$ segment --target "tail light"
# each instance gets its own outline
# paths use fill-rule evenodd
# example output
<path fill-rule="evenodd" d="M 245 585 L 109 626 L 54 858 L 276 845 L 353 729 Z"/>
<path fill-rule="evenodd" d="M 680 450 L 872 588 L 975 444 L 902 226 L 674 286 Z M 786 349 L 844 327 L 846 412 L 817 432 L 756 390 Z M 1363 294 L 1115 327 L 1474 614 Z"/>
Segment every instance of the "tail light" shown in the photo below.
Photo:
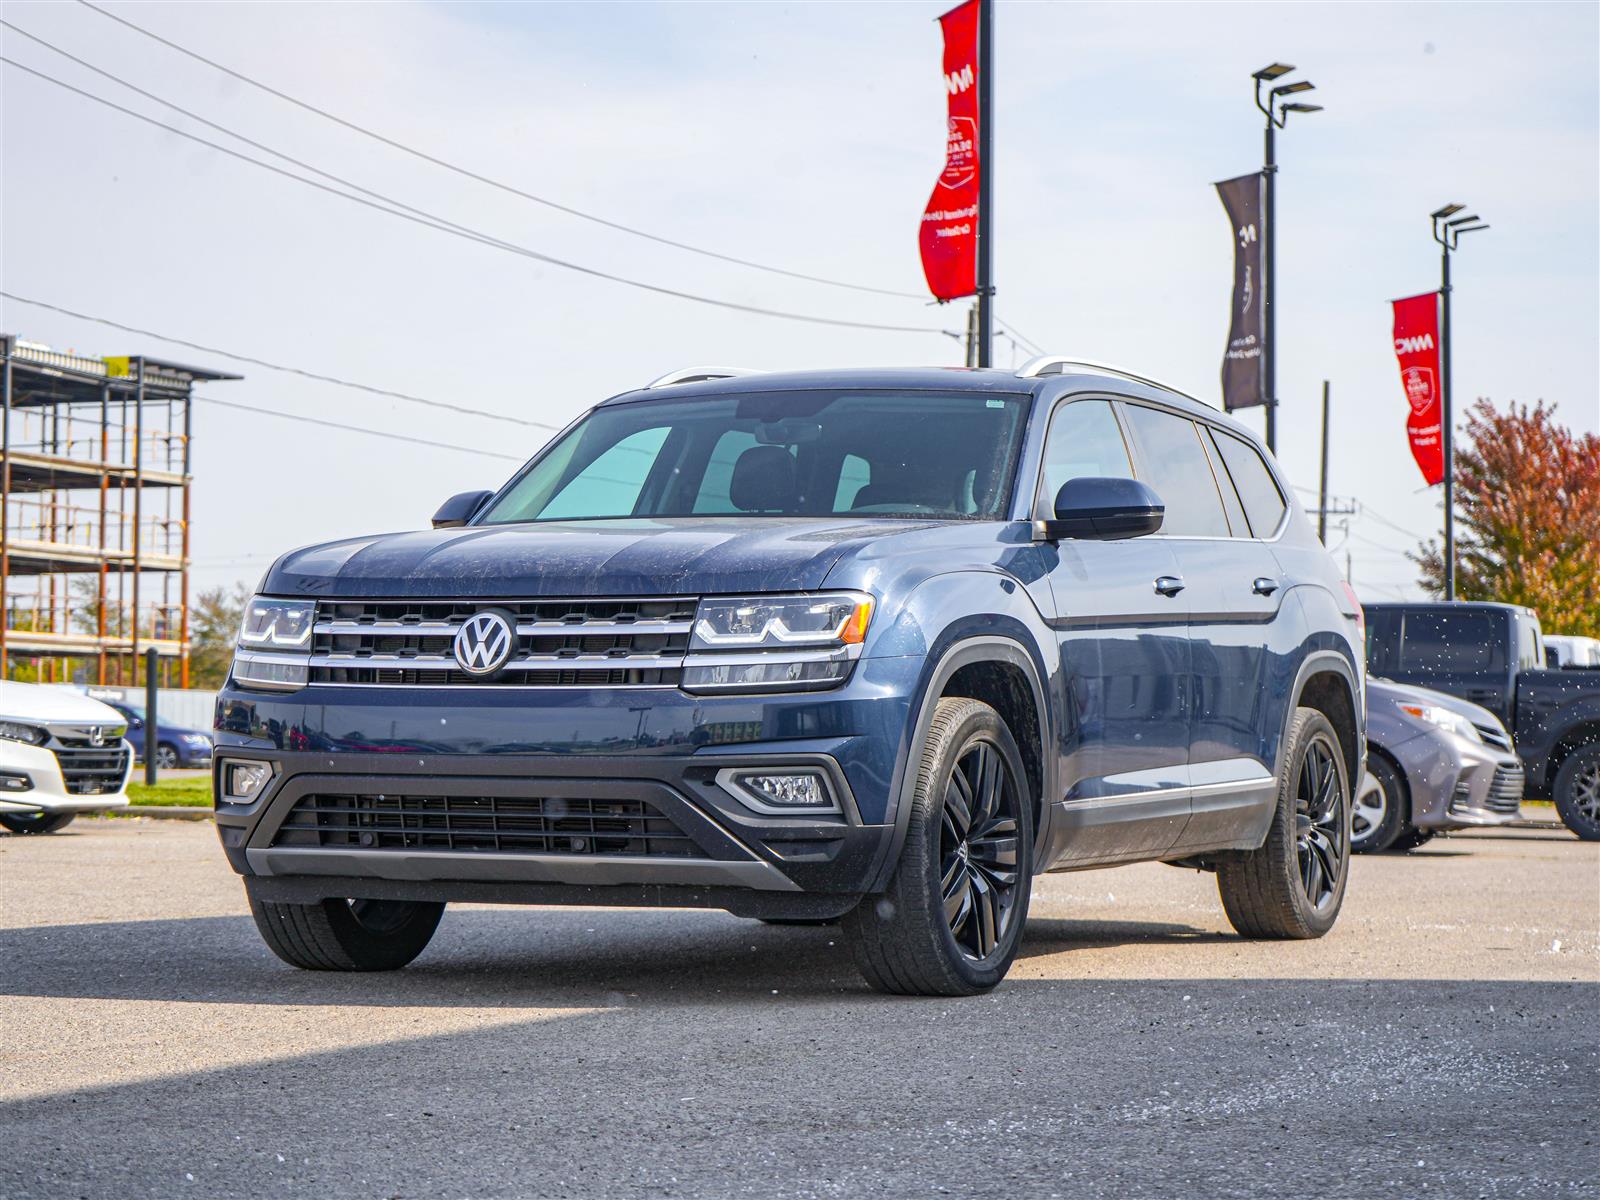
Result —
<path fill-rule="evenodd" d="M 1352 610 L 1357 629 L 1357 635 L 1362 647 L 1362 653 L 1365 654 L 1365 636 L 1366 628 L 1364 611 L 1358 597 L 1349 583 L 1345 581 L 1342 585 L 1346 596 Z"/>

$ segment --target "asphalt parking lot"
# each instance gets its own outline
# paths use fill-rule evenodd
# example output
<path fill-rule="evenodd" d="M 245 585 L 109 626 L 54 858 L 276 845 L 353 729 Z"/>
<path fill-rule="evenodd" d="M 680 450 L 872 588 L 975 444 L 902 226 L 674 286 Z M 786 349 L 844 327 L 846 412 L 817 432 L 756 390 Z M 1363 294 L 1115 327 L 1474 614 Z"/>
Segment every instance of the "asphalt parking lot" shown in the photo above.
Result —
<path fill-rule="evenodd" d="M 1211 877 L 1154 864 L 1038 881 L 1022 960 L 995 995 L 966 1001 L 888 999 L 865 990 L 832 928 L 773 928 L 711 912 L 452 908 L 424 957 L 398 975 L 303 974 L 277 963 L 259 941 L 207 823 L 81 820 L 60 836 L 0 838 L 0 1196 L 504 1197 L 525 1196 L 1563 1196 L 1600 1192 L 1600 849 L 1553 830 L 1452 836 L 1408 856 L 1358 859 L 1341 923 L 1320 943 L 1248 944 L 1228 934 Z"/>

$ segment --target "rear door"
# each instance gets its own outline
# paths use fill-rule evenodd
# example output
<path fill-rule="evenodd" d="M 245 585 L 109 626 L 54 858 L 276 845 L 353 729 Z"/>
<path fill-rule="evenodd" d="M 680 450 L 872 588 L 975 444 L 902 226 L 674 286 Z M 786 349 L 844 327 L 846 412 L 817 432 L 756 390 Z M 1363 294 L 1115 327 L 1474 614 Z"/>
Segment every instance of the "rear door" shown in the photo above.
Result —
<path fill-rule="evenodd" d="M 1065 539 L 1039 546 L 1048 573 L 1033 589 L 1041 611 L 1049 614 L 1061 663 L 1060 795 L 1052 798 L 1057 807 L 1045 863 L 1064 865 L 1153 857 L 1174 844 L 1188 818 L 1189 654 L 1185 606 L 1180 596 L 1159 593 L 1156 580 L 1177 575 L 1177 564 L 1168 544 L 1157 537 L 1112 541 Z M 1134 477 L 1132 458 L 1114 404 L 1106 398 L 1073 398 L 1062 402 L 1051 416 L 1034 516 L 1052 515 L 1054 496 L 1071 477 Z"/>
<path fill-rule="evenodd" d="M 1286 511 L 1273 480 L 1245 473 L 1252 461 L 1263 474 L 1267 469 L 1251 446 L 1230 434 L 1219 433 L 1243 483 L 1236 487 L 1211 428 L 1182 414 L 1153 406 L 1129 403 L 1123 408 L 1140 456 L 1140 468 L 1168 506 L 1162 533 L 1175 555 L 1184 587 L 1190 642 L 1192 688 L 1189 757 L 1193 817 L 1181 840 L 1184 845 L 1208 845 L 1255 839 L 1274 790 L 1274 764 L 1287 700 L 1272 692 L 1272 654 L 1292 652 L 1293 646 L 1277 645 L 1293 635 L 1280 617 L 1286 589 L 1278 564 L 1265 539 L 1276 533 Z M 1262 536 L 1254 535 L 1240 490 L 1256 507 Z"/>

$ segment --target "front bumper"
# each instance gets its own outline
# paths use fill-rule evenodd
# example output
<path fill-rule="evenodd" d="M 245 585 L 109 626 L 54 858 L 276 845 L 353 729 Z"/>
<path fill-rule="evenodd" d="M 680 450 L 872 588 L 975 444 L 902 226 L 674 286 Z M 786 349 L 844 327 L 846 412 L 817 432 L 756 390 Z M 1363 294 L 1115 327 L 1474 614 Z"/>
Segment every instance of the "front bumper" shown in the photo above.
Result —
<path fill-rule="evenodd" d="M 100 790 L 91 793 L 79 790 L 87 786 L 76 771 L 71 785 L 63 771 L 61 757 L 48 746 L 38 746 L 0 739 L 0 776 L 25 779 L 28 785 L 24 791 L 0 790 L 0 812 L 25 814 L 45 812 L 54 813 L 95 812 L 128 807 L 129 801 L 124 791 L 132 766 L 132 751 L 124 744 L 106 748 L 104 755 L 122 754 L 125 760 L 120 770 L 112 774 L 94 777 L 93 786 Z"/>
<path fill-rule="evenodd" d="M 1508 824 L 1519 817 L 1524 784 L 1523 766 L 1515 754 L 1477 741 L 1442 732 L 1419 737 L 1402 745 L 1395 753 L 1405 770 L 1411 794 L 1412 824 L 1422 829 L 1443 830 Z"/>

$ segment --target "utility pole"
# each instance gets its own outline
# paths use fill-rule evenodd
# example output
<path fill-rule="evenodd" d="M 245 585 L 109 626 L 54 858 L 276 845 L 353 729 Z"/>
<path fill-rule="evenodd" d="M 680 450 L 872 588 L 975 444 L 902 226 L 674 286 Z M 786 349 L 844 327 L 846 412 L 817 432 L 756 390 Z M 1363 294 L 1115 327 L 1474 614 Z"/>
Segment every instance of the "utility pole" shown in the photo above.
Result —
<path fill-rule="evenodd" d="M 978 366 L 979 322 L 978 305 L 975 301 L 968 313 L 966 343 L 966 367 L 971 368 Z"/>
<path fill-rule="evenodd" d="M 1326 546 L 1326 521 L 1328 505 L 1329 443 L 1330 405 L 1330 385 L 1328 380 L 1324 380 L 1322 399 L 1322 426 L 1319 501 L 1318 534 L 1320 540 Z"/>
<path fill-rule="evenodd" d="M 1465 206 L 1451 203 L 1431 214 L 1434 240 L 1441 246 L 1441 335 L 1440 358 L 1441 434 L 1443 458 L 1444 513 L 1443 522 L 1444 541 L 1443 578 L 1446 602 L 1456 599 L 1456 563 L 1454 521 L 1453 435 L 1454 429 L 1451 370 L 1452 350 L 1451 321 L 1451 253 L 1457 249 L 1460 234 L 1490 227 L 1475 214 L 1462 217 L 1455 217 Z"/>
<path fill-rule="evenodd" d="M 1275 155 L 1275 132 L 1286 125 L 1288 112 L 1320 112 L 1322 106 L 1282 101 L 1282 97 L 1314 89 L 1314 84 L 1304 80 L 1272 87 L 1263 101 L 1262 87 L 1296 69 L 1290 64 L 1274 63 L 1254 73 L 1256 106 L 1266 117 L 1264 137 L 1264 215 L 1262 232 L 1264 273 L 1262 371 L 1265 413 L 1265 439 L 1269 450 L 1276 454 L 1277 413 L 1275 320 L 1276 316 L 1275 243 L 1276 239 L 1275 195 L 1277 167 Z"/>
<path fill-rule="evenodd" d="M 984 368 L 992 366 L 993 302 L 994 285 L 993 270 L 994 231 L 993 226 L 994 132 L 994 0 L 979 0 L 978 76 L 979 142 L 979 184 L 976 269 L 978 338 L 977 365 Z"/>

